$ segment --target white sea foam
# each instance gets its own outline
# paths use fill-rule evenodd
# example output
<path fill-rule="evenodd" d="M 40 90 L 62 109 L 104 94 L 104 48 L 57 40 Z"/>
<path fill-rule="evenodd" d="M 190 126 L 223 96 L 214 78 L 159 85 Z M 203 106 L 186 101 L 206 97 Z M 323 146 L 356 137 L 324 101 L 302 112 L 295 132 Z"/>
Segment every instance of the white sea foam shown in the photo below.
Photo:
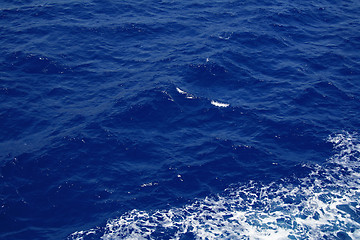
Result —
<path fill-rule="evenodd" d="M 190 99 L 194 99 L 195 97 L 192 95 L 184 91 L 177 87 L 176 86 L 176 90 L 181 94 L 186 95 L 186 98 Z"/>
<path fill-rule="evenodd" d="M 177 87 L 176 86 L 176 90 L 181 94 L 188 94 L 186 92 Z"/>
<path fill-rule="evenodd" d="M 139 187 L 146 187 L 158 185 L 158 183 L 156 182 L 150 182 L 148 183 L 143 184 Z"/>
<path fill-rule="evenodd" d="M 213 100 L 212 99 L 211 104 L 218 107 L 228 107 L 230 104 L 218 102 Z"/>
<path fill-rule="evenodd" d="M 192 239 L 249 239 L 253 240 L 262 239 L 360 239 L 360 182 L 359 177 L 360 161 L 360 144 L 355 134 L 344 133 L 329 137 L 328 141 L 332 143 L 338 152 L 323 166 L 318 165 L 308 166 L 313 169 L 309 175 L 303 178 L 290 178 L 264 185 L 258 182 L 251 181 L 244 185 L 228 188 L 219 196 L 202 199 L 180 208 L 150 212 L 134 210 L 108 222 L 105 227 L 73 233 L 69 239 L 95 239 L 90 237 L 101 234 L 103 239 L 180 239 L 186 234 Z"/>

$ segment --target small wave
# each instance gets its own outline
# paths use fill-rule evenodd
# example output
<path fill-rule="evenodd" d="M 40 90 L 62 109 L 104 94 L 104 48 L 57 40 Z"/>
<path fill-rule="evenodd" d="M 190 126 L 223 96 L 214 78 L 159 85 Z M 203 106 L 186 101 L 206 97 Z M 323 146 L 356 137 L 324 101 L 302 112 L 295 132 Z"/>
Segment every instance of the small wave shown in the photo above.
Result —
<path fill-rule="evenodd" d="M 316 165 L 311 166 L 313 170 L 308 176 L 301 178 L 289 178 L 264 185 L 259 182 L 251 181 L 244 185 L 231 187 L 225 190 L 223 194 L 198 200 L 193 203 L 180 208 L 175 208 L 150 212 L 135 209 L 115 219 L 108 221 L 105 227 L 76 232 L 69 236 L 69 239 L 94 239 L 93 237 L 102 235 L 101 239 L 182 239 L 186 237 L 193 239 L 321 239 L 325 238 L 360 239 L 360 194 L 359 190 L 360 144 L 356 134 L 343 133 L 331 136 L 328 140 L 338 152 L 331 158 L 325 166 Z"/>
<path fill-rule="evenodd" d="M 179 93 L 186 96 L 187 99 L 195 99 L 195 96 L 185 91 L 180 89 L 181 88 L 176 87 L 176 89 L 178 92 Z M 214 100 L 211 100 L 211 104 L 217 107 L 229 107 L 230 105 L 231 104 L 219 102 Z"/>
<path fill-rule="evenodd" d="M 38 55 L 32 54 L 28 54 L 21 52 L 14 52 L 6 56 L 7 63 L 10 69 L 20 70 L 26 73 L 35 74 L 63 74 L 69 72 L 70 68 L 67 67 L 56 61 L 45 56 Z"/>

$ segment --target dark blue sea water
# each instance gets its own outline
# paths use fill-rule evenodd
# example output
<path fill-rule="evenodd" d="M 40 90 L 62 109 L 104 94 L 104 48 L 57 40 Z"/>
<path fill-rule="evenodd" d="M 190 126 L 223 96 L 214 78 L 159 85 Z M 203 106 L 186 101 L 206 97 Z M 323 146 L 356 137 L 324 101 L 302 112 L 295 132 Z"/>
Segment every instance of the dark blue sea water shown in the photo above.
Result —
<path fill-rule="evenodd" d="M 360 128 L 360 2 L 355 0 L 341 1 L 334 0 L 302 1 L 276 0 L 217 0 L 213 1 L 165 0 L 55 0 L 51 1 L 29 0 L 2 0 L 0 4 L 0 239 L 310 239 L 360 239 L 360 137 L 357 133 Z"/>

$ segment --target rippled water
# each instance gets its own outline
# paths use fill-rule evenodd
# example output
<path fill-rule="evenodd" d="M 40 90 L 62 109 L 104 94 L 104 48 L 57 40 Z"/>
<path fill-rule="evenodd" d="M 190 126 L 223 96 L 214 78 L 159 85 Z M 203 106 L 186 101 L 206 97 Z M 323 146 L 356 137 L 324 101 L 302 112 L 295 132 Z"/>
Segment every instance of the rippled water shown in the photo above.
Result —
<path fill-rule="evenodd" d="M 254 181 L 227 189 L 221 194 L 215 197 L 208 197 L 180 208 L 172 208 L 168 210 L 158 210 L 149 212 L 134 210 L 120 217 L 108 222 L 104 228 L 99 228 L 73 233 L 68 239 L 93 239 L 101 235 L 101 239 L 162 239 L 166 238 L 177 239 L 335 239 L 358 239 L 360 235 L 360 218 L 359 163 L 360 144 L 356 136 L 348 134 L 339 134 L 328 139 L 338 151 L 325 166 L 314 165 L 301 167 L 312 169 L 308 176 L 300 178 L 289 177 L 264 185 Z"/>
<path fill-rule="evenodd" d="M 358 138 L 360 99 L 360 4 L 356 1 L 304 1 L 297 3 L 283 0 L 269 1 L 90 1 L 6 1 L 0 2 L 0 210 L 0 239 L 241 239 L 359 239 L 359 142 Z"/>

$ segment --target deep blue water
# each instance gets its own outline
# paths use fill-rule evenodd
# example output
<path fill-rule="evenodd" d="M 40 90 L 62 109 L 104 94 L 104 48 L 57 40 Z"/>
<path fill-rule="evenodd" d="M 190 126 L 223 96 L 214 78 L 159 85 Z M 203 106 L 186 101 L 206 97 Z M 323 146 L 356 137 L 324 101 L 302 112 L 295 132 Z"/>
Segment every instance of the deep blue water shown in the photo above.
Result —
<path fill-rule="evenodd" d="M 312 0 L 297 1 L 281 0 L 236 1 L 142 0 L 138 1 L 58 0 L 46 2 L 38 0 L 1 0 L 0 8 L 0 239 L 360 239 L 360 141 L 357 132 L 360 128 L 360 1 Z"/>

